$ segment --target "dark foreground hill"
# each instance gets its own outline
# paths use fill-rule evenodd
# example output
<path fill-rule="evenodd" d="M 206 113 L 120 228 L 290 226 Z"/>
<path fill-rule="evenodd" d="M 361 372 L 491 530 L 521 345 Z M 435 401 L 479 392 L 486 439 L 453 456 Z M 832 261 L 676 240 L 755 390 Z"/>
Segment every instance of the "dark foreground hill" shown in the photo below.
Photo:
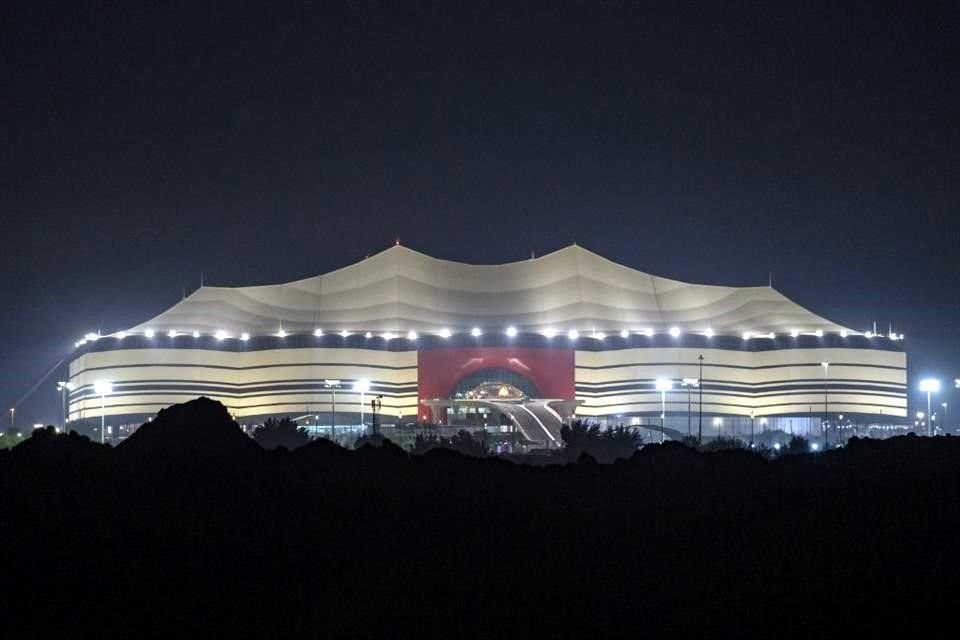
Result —
<path fill-rule="evenodd" d="M 953 623 L 960 564 L 960 443 L 956 438 L 855 441 L 842 451 L 767 461 L 742 452 L 701 454 L 677 445 L 648 447 L 616 465 L 579 464 L 536 468 L 465 457 L 440 449 L 415 458 L 390 445 L 348 452 L 320 441 L 291 452 L 250 449 L 222 408 L 201 401 L 170 409 L 122 446 L 111 450 L 78 437 L 44 433 L 0 456 L 0 573 L 5 594 L 2 617 L 4 637 L 105 637 L 182 636 L 213 629 L 212 637 L 422 637 L 690 635 L 739 636 L 763 634 L 796 637 L 920 630 L 942 619 Z"/>

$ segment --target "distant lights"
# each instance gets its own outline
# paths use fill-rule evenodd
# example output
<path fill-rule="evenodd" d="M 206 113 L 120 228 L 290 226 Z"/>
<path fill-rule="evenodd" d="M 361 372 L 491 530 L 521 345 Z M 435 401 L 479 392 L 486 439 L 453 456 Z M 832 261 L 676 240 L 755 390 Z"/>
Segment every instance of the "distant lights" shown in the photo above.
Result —
<path fill-rule="evenodd" d="M 625 339 L 629 337 L 629 332 L 625 329 L 624 329 L 620 331 L 620 337 L 624 339 Z"/>
<path fill-rule="evenodd" d="M 848 333 L 846 329 L 844 329 L 840 331 L 840 335 L 842 338 L 846 338 L 848 337 Z"/>
<path fill-rule="evenodd" d="M 790 334 L 791 338 L 795 338 L 799 337 L 800 332 L 796 329 L 794 329 L 790 331 Z"/>
<path fill-rule="evenodd" d="M 99 333 L 88 333 L 84 335 L 84 339 L 90 342 L 94 342 L 97 341 L 101 337 Z"/>
<path fill-rule="evenodd" d="M 470 332 L 473 337 L 480 337 L 482 334 L 481 328 L 477 327 L 473 327 Z"/>
<path fill-rule="evenodd" d="M 672 337 L 676 338 L 680 336 L 681 335 L 681 331 L 679 327 L 674 326 L 669 329 L 669 335 Z"/>
<path fill-rule="evenodd" d="M 866 331 L 864 335 L 865 335 L 866 338 L 871 339 L 874 337 L 874 333 L 871 331 Z"/>
<path fill-rule="evenodd" d="M 810 449 L 815 452 L 819 450 L 819 444 L 815 442 L 810 444 Z"/>
<path fill-rule="evenodd" d="M 217 330 L 214 335 L 215 335 L 216 340 L 221 341 L 227 338 L 228 336 L 227 332 L 224 330 Z"/>
<path fill-rule="evenodd" d="M 322 337 L 324 334 L 322 329 L 321 328 L 317 328 L 313 331 L 313 335 L 316 337 Z"/>
<path fill-rule="evenodd" d="M 127 334 L 125 331 L 121 331 L 114 335 L 117 339 L 121 340 L 125 338 L 126 338 Z"/>
<path fill-rule="evenodd" d="M 418 339 L 418 333 L 415 331 L 411 330 L 407 332 L 406 337 L 407 340 L 414 341 Z"/>
<path fill-rule="evenodd" d="M 546 338 L 551 339 L 557 335 L 557 331 L 554 327 L 548 327 L 543 330 L 543 334 Z"/>
<path fill-rule="evenodd" d="M 654 336 L 654 331 L 652 328 L 648 328 L 643 331 L 645 336 L 649 338 Z"/>
<path fill-rule="evenodd" d="M 605 340 L 606 336 L 607 335 L 603 332 L 595 332 L 593 337 L 598 340 Z"/>
<path fill-rule="evenodd" d="M 350 334 L 350 332 L 344 329 L 338 334 L 343 338 L 347 338 Z"/>
<path fill-rule="evenodd" d="M 244 342 L 248 341 L 250 338 L 250 334 L 246 332 L 244 332 L 240 334 L 240 340 Z"/>
<path fill-rule="evenodd" d="M 173 338 L 177 337 L 178 333 L 176 330 L 175 330 L 170 329 L 167 333 L 167 337 L 169 338 Z"/>
<path fill-rule="evenodd" d="M 149 338 L 153 338 L 155 335 L 155 331 L 152 329 L 146 329 L 144 332 L 145 337 Z"/>
<path fill-rule="evenodd" d="M 567 337 L 571 340 L 576 340 L 579 336 L 579 332 L 575 329 L 570 329 L 567 333 Z"/>
<path fill-rule="evenodd" d="M 512 326 L 509 326 L 506 330 L 505 332 L 508 337 L 514 337 L 517 335 L 517 331 L 516 327 Z"/>
<path fill-rule="evenodd" d="M 79 348 L 79 347 L 84 345 L 87 344 L 87 340 L 85 339 L 81 339 L 75 343 L 76 347 Z"/>
<path fill-rule="evenodd" d="M 781 445 L 779 442 L 775 442 L 773 446 L 774 450 L 778 451 L 781 449 Z"/>
<path fill-rule="evenodd" d="M 823 337 L 824 333 L 822 329 L 817 329 L 815 332 L 816 337 Z"/>
<path fill-rule="evenodd" d="M 368 331 L 366 333 L 365 331 L 364 337 L 367 339 L 371 339 L 373 336 L 372 332 Z"/>
<path fill-rule="evenodd" d="M 193 338 L 199 338 L 200 336 L 200 332 L 195 330 L 192 334 Z"/>
<path fill-rule="evenodd" d="M 279 338 L 283 338 L 287 337 L 288 333 L 282 328 L 278 330 L 278 332 L 274 335 Z"/>
<path fill-rule="evenodd" d="M 704 332 L 704 335 L 709 338 L 713 337 L 715 334 L 714 330 L 710 327 L 707 327 Z"/>
<path fill-rule="evenodd" d="M 742 335 L 742 339 L 745 340 L 750 340 L 752 337 L 752 333 L 750 332 L 744 332 Z"/>
<path fill-rule="evenodd" d="M 386 332 L 383 334 L 383 338 L 388 341 L 395 339 L 397 335 L 391 332 Z"/>
<path fill-rule="evenodd" d="M 442 328 L 438 333 L 439 336 L 445 339 L 450 338 L 452 334 L 451 330 L 448 328 Z"/>

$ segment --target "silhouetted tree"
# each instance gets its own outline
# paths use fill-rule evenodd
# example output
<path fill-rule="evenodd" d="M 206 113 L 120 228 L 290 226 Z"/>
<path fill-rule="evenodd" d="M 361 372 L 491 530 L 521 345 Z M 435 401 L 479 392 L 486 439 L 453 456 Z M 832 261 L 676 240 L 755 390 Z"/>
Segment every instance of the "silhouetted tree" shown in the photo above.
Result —
<path fill-rule="evenodd" d="M 619 458 L 629 458 L 644 443 L 640 430 L 622 425 L 605 430 L 601 430 L 599 425 L 578 420 L 569 425 L 561 428 L 561 437 L 565 443 L 561 454 L 568 460 L 577 460 L 582 453 L 586 453 L 599 462 L 610 463 Z"/>
<path fill-rule="evenodd" d="M 310 438 L 306 430 L 300 427 L 293 421 L 288 418 L 276 419 L 271 418 L 266 420 L 264 424 L 256 428 L 254 432 L 254 440 L 265 449 L 274 449 L 280 446 L 293 450 L 309 442 Z"/>
<path fill-rule="evenodd" d="M 808 441 L 804 438 L 799 436 L 793 436 L 785 447 L 781 449 L 781 454 L 786 455 L 796 455 L 810 452 Z"/>
<path fill-rule="evenodd" d="M 736 438 L 724 436 L 720 436 L 704 443 L 700 448 L 702 451 L 709 452 L 743 449 L 747 446 L 742 440 Z"/>
<path fill-rule="evenodd" d="M 413 444 L 410 449 L 411 453 L 418 455 L 422 455 L 435 448 L 442 446 L 441 438 L 435 434 L 417 434 Z"/>

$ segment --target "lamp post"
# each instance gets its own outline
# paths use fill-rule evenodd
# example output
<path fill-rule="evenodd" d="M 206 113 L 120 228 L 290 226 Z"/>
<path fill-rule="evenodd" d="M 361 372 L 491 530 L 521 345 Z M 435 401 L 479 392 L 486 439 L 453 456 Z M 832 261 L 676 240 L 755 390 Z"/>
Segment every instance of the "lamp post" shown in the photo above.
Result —
<path fill-rule="evenodd" d="M 370 381 L 364 377 L 355 381 L 353 385 L 353 390 L 360 393 L 360 418 L 361 428 L 365 430 L 364 417 L 365 393 L 369 391 L 370 387 Z"/>
<path fill-rule="evenodd" d="M 672 389 L 673 385 L 673 380 L 661 378 L 655 381 L 655 386 L 658 391 L 660 391 L 661 397 L 661 432 L 660 443 L 663 444 L 664 440 L 665 416 L 665 395 L 668 390 Z"/>
<path fill-rule="evenodd" d="M 113 386 L 111 382 L 107 381 L 99 381 L 94 383 L 94 392 L 101 397 L 101 421 L 100 438 L 101 444 L 105 444 L 105 396 L 113 392 Z"/>
<path fill-rule="evenodd" d="M 920 381 L 919 390 L 927 393 L 927 413 L 928 419 L 927 426 L 928 436 L 933 436 L 931 405 L 931 395 L 940 391 L 940 379 L 927 378 Z"/>
<path fill-rule="evenodd" d="M 9 410 L 11 418 L 11 431 L 15 431 L 15 413 L 16 409 L 12 407 Z"/>
<path fill-rule="evenodd" d="M 830 362 L 820 362 L 824 370 L 824 419 L 823 426 L 824 450 L 828 450 L 828 390 L 829 370 Z"/>
<path fill-rule="evenodd" d="M 698 420 L 698 446 L 702 444 L 702 436 L 703 398 L 703 363 L 704 357 L 702 353 L 698 355 L 699 371 L 699 394 L 698 409 L 699 413 Z"/>
<path fill-rule="evenodd" d="M 331 389 L 332 396 L 331 399 L 331 441 L 335 442 L 336 403 L 336 390 L 339 388 L 340 380 L 332 379 L 325 379 L 325 386 Z"/>
<path fill-rule="evenodd" d="M 680 385 L 688 389 L 688 436 L 692 436 L 692 427 L 691 404 L 692 388 L 699 385 L 699 379 L 695 378 L 683 378 Z"/>
<path fill-rule="evenodd" d="M 62 425 L 65 433 L 67 426 L 68 419 L 67 398 L 67 392 L 71 392 L 76 389 L 77 385 L 74 383 L 67 381 L 57 381 L 57 390 L 61 392 Z"/>
<path fill-rule="evenodd" d="M 944 401 L 941 405 L 943 409 L 943 415 L 942 428 L 944 432 L 948 432 L 948 403 Z"/>
<path fill-rule="evenodd" d="M 750 419 L 751 417 L 750 444 L 749 442 L 750 448 L 753 448 L 754 440 L 754 434 L 755 414 L 755 410 L 751 408 Z"/>

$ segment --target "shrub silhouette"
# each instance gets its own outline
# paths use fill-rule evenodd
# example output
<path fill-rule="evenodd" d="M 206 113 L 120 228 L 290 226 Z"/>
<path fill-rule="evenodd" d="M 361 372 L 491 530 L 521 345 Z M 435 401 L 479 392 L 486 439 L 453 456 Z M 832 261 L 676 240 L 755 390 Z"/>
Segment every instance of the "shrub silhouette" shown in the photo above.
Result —
<path fill-rule="evenodd" d="M 282 446 L 289 450 L 295 449 L 308 443 L 311 439 L 306 430 L 298 425 L 291 419 L 285 417 L 280 419 L 268 418 L 263 425 L 259 426 L 254 430 L 253 439 L 261 446 L 266 449 L 273 449 Z"/>

